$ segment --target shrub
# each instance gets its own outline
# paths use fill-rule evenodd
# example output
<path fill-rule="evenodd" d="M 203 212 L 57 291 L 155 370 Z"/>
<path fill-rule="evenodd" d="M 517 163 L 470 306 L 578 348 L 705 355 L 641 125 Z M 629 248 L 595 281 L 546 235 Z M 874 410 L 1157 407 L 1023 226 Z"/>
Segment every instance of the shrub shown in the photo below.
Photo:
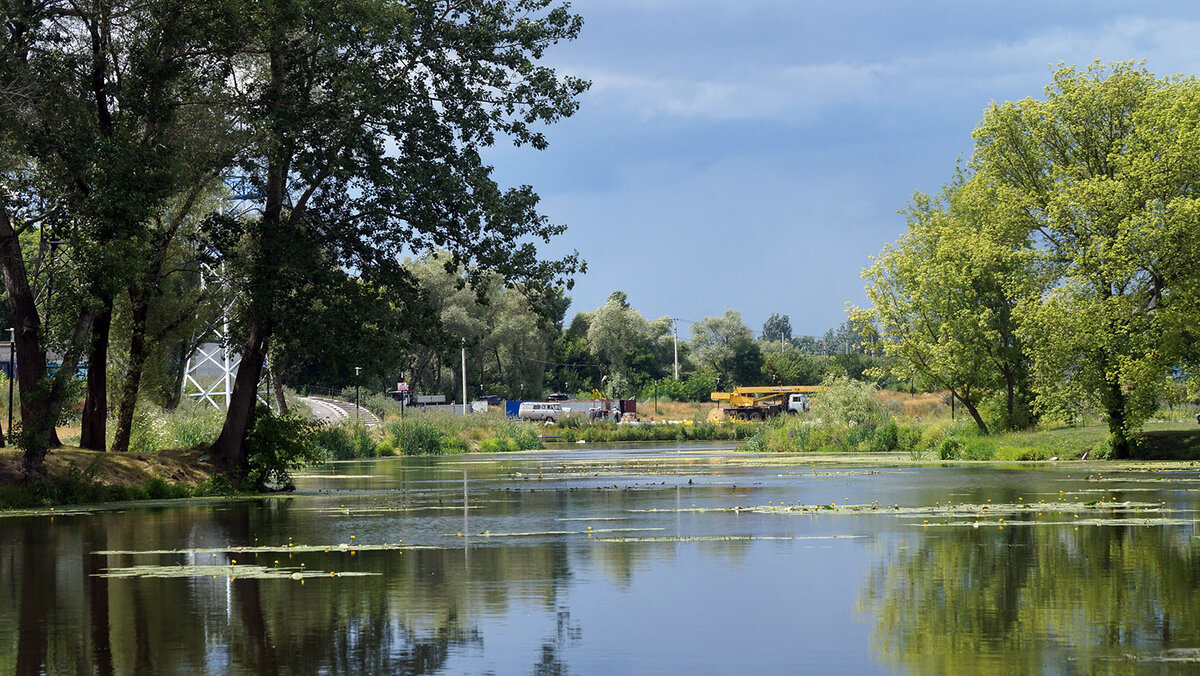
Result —
<path fill-rule="evenodd" d="M 842 376 L 830 378 L 825 381 L 826 390 L 814 397 L 812 415 L 827 424 L 860 425 L 870 422 L 881 423 L 887 418 L 886 411 L 877 399 L 874 385 L 862 381 L 854 380 Z"/>
<path fill-rule="evenodd" d="M 308 438 L 313 432 L 314 424 L 291 414 L 277 415 L 265 406 L 258 406 L 247 438 L 247 449 L 250 468 L 246 478 L 248 484 L 258 490 L 286 489 L 292 486 L 290 471 L 304 463 L 320 459 L 319 455 L 308 442 Z"/>
<path fill-rule="evenodd" d="M 939 458 L 943 460 L 953 460 L 959 458 L 962 447 L 962 442 L 956 438 L 948 436 L 942 439 L 937 443 L 936 448 Z"/>

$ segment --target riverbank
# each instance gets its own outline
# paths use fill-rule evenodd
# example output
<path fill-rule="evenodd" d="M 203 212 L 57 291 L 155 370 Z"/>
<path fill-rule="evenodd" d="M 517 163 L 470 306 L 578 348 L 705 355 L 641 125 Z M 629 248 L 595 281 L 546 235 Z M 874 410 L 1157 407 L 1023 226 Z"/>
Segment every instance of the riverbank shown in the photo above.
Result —
<path fill-rule="evenodd" d="M 0 509 L 71 504 L 82 504 L 133 500 L 179 498 L 229 493 L 229 486 L 217 476 L 216 470 L 201 450 L 165 450 L 143 453 L 107 453 L 62 447 L 47 453 L 43 471 L 47 481 L 33 484 L 23 483 L 22 453 L 14 449 L 0 449 Z"/>
<path fill-rule="evenodd" d="M 1107 460 L 1112 456 L 1108 444 L 1109 432 L 1106 425 L 1062 426 L 982 436 L 970 422 L 943 420 L 928 421 L 896 420 L 880 423 L 824 425 L 807 419 L 775 419 L 760 426 L 757 434 L 747 443 L 746 450 L 768 453 L 856 454 L 898 452 L 910 455 L 913 460 L 1013 462 L 1055 460 Z M 1200 430 L 1194 422 L 1151 421 L 1134 435 L 1134 451 L 1129 460 L 1200 460 Z"/>

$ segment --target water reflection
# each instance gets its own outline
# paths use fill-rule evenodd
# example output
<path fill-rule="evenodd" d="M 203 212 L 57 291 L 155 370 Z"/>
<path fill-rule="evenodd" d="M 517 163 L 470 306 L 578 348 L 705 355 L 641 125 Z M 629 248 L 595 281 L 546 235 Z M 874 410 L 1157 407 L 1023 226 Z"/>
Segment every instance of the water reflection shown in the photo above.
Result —
<path fill-rule="evenodd" d="M 1062 670 L 1085 673 L 1145 673 L 1148 668 L 1200 668 L 1193 655 L 1200 643 L 1200 550 L 1190 528 L 1106 527 L 1041 529 L 1031 527 L 930 533 L 905 539 L 906 546 L 893 548 L 875 568 L 864 588 L 861 607 L 876 623 L 872 647 L 888 659 L 902 663 L 916 673 L 1033 673 Z"/>
<path fill-rule="evenodd" d="M 638 449 L 455 460 L 415 460 L 338 465 L 301 482 L 302 495 L 258 500 L 138 507 L 72 516 L 0 518 L 0 673 L 588 673 L 791 673 L 797 671 L 952 673 L 1139 672 L 1193 667 L 1200 640 L 1200 554 L 1191 526 L 924 528 L 920 520 L 887 514 L 734 512 L 731 507 L 787 503 L 924 505 L 1050 499 L 1168 501 L 1176 516 L 1194 513 L 1200 481 L 1148 484 L 1153 475 L 1126 473 L 1124 483 L 1101 484 L 1055 471 L 942 468 L 897 472 L 812 470 L 804 460 L 734 456 L 702 450 L 665 456 Z M 106 568 L 217 566 L 214 574 L 167 578 L 106 578 Z M 249 565 L 320 572 L 320 578 L 259 579 L 236 572 Z M 350 543 L 346 550 L 288 548 L 294 545 Z M 355 548 L 404 540 L 404 549 Z M 277 546 L 276 551 L 236 552 L 234 547 Z M 365 577 L 325 576 L 329 573 L 368 573 Z M 150 549 L 181 549 L 187 552 L 151 554 Z"/>

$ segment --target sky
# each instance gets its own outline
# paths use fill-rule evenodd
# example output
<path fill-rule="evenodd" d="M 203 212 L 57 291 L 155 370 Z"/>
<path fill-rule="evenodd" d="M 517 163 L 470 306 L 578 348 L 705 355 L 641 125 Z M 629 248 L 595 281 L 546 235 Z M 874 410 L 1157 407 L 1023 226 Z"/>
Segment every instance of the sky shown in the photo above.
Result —
<path fill-rule="evenodd" d="M 546 128 L 550 149 L 496 147 L 489 157 L 503 185 L 532 184 L 550 221 L 568 225 L 567 232 L 542 249 L 547 258 L 578 250 L 587 263 L 587 273 L 577 276 L 567 317 L 596 308 L 619 289 L 646 318 L 679 317 L 682 336 L 690 323 L 735 308 L 756 334 L 773 311 L 789 315 L 795 335 L 819 335 L 845 321 L 847 304 L 866 304 L 861 272 L 881 249 L 906 231 L 902 210 L 916 191 L 936 193 L 972 151 L 971 133 L 991 103 L 1041 96 L 1057 64 L 1085 66 L 1094 61 L 1142 60 L 1158 76 L 1200 73 L 1200 3 L 1144 1 L 1037 2 L 730 0 L 576 0 L 571 7 L 585 19 L 580 38 L 547 51 L 546 63 L 592 82 L 576 115 Z"/>

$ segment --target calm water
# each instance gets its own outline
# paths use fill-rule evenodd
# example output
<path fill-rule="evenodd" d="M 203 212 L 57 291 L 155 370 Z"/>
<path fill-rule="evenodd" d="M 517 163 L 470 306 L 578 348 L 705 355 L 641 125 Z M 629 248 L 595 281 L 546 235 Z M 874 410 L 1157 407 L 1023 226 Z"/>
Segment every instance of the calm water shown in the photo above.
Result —
<path fill-rule="evenodd" d="M 1093 466 L 884 468 L 739 454 L 718 445 L 580 448 L 530 454 L 341 463 L 307 473 L 291 497 L 0 517 L 0 673 L 579 673 L 1200 673 L 1200 544 L 1193 524 L 1200 502 L 1198 471 L 1121 471 Z"/>

